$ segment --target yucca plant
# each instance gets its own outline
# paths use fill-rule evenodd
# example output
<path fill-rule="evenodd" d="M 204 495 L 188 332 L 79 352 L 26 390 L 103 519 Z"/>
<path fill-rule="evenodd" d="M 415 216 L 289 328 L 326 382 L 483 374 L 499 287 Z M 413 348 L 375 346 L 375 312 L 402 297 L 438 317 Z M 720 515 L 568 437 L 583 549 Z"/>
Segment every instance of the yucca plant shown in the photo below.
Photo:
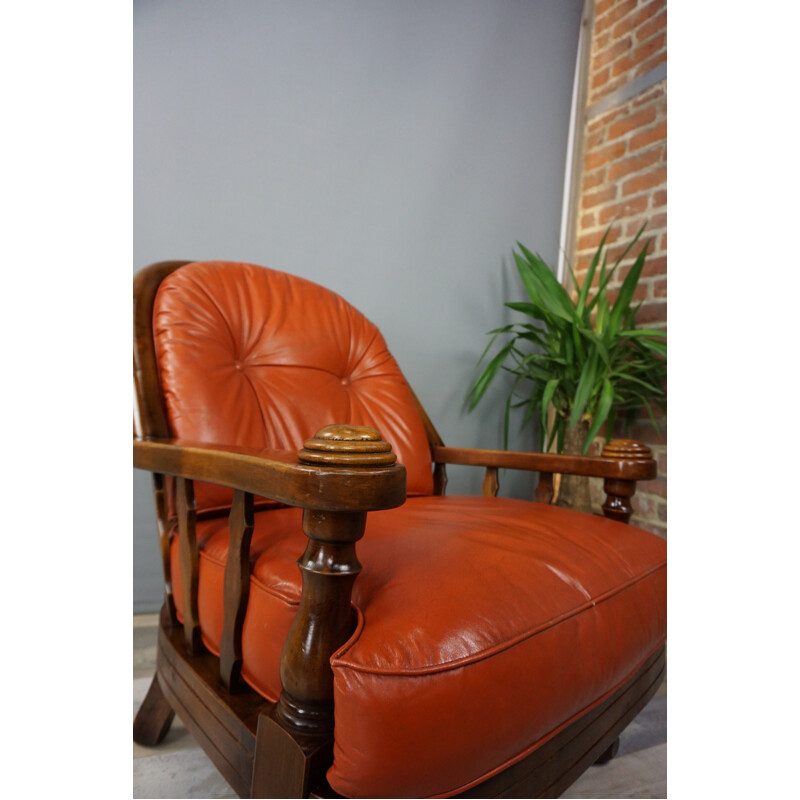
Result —
<path fill-rule="evenodd" d="M 636 328 L 635 318 L 639 307 L 631 304 L 645 261 L 647 245 L 642 248 L 621 285 L 615 301 L 610 303 L 608 286 L 618 267 L 637 242 L 646 226 L 642 227 L 612 267 L 608 267 L 606 242 L 610 229 L 606 230 L 574 301 L 541 257 L 519 244 L 513 255 L 530 302 L 506 302 L 505 306 L 530 318 L 531 322 L 512 323 L 488 332 L 492 337 L 477 366 L 483 363 L 499 336 L 510 334 L 510 338 L 488 362 L 466 395 L 471 412 L 501 369 L 516 376 L 505 405 L 504 442 L 507 449 L 510 408 L 525 407 L 523 428 L 537 412 L 542 426 L 542 440 L 549 450 L 555 440 L 557 452 L 563 452 L 568 431 L 583 431 L 580 452 L 585 453 L 605 422 L 608 437 L 619 414 L 631 423 L 643 408 L 657 428 L 652 406 L 664 406 L 666 369 L 666 333 L 660 330 Z M 548 407 L 555 409 L 548 423 Z M 524 381 L 525 394 L 517 393 Z M 570 267 L 575 288 L 579 285 Z"/>

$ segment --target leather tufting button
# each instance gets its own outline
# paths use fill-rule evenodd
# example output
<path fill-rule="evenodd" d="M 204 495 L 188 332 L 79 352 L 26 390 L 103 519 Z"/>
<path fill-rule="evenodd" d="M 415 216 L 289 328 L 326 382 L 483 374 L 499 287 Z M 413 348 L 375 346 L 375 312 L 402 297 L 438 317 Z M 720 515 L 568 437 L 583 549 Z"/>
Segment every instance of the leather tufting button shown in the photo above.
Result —
<path fill-rule="evenodd" d="M 349 386 L 350 382 L 348 378 L 344 377 L 342 377 L 340 382 L 342 386 Z"/>
<path fill-rule="evenodd" d="M 235 361 L 234 364 L 235 368 L 240 371 L 243 369 L 243 366 L 241 362 L 239 361 Z"/>

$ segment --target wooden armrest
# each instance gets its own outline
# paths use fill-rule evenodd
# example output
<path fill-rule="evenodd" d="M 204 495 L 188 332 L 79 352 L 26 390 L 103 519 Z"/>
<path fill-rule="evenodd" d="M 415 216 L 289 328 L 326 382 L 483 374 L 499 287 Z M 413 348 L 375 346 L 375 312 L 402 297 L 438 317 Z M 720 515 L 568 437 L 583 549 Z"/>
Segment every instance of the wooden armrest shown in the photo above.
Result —
<path fill-rule="evenodd" d="M 361 568 L 354 546 L 364 533 L 368 511 L 399 507 L 406 498 L 406 471 L 376 430 L 364 427 L 335 425 L 321 429 L 298 453 L 225 446 L 172 439 L 134 440 L 134 467 L 176 476 L 177 544 L 183 591 L 182 608 L 185 644 L 191 654 L 203 651 L 198 611 L 199 561 L 193 481 L 201 480 L 235 489 L 229 521 L 229 550 L 224 573 L 223 626 L 220 643 L 220 681 L 232 692 L 241 686 L 242 632 L 249 595 L 251 538 L 254 528 L 253 495 L 258 495 L 303 508 L 303 530 L 309 541 L 298 563 L 302 576 L 302 591 L 296 616 L 283 647 L 280 671 L 283 690 L 274 711 L 273 724 L 295 731 L 328 737 L 333 731 L 333 680 L 329 657 L 351 636 L 355 624 L 351 601 L 352 585 Z M 172 579 L 167 569 L 168 601 Z"/>
<path fill-rule="evenodd" d="M 617 450 L 621 455 L 611 455 L 612 451 L 607 446 L 602 457 L 597 457 L 509 451 L 456 448 L 435 445 L 431 447 L 433 462 L 438 463 L 479 466 L 493 468 L 507 468 L 541 472 L 577 475 L 624 480 L 647 480 L 657 477 L 657 465 L 646 448 L 639 454 Z"/>
<path fill-rule="evenodd" d="M 241 490 L 289 505 L 320 511 L 367 511 L 396 507 L 404 502 L 406 494 L 405 469 L 401 464 L 351 467 L 334 465 L 302 463 L 296 453 L 266 449 L 262 450 L 185 441 L 178 439 L 134 440 L 134 467 L 160 473 L 213 483 Z"/>
<path fill-rule="evenodd" d="M 636 481 L 657 478 L 657 465 L 648 447 L 631 440 L 613 440 L 604 447 L 600 457 L 445 447 L 437 444 L 431 444 L 432 460 L 436 464 L 437 493 L 443 493 L 446 483 L 445 464 L 453 464 L 486 467 L 482 490 L 484 496 L 496 496 L 499 488 L 497 471 L 500 467 L 540 472 L 540 478 L 535 493 L 535 502 L 552 503 L 554 495 L 554 474 L 576 475 L 603 478 L 606 501 L 603 506 L 603 513 L 610 518 L 628 522 L 633 511 L 629 500 L 635 492 Z"/>

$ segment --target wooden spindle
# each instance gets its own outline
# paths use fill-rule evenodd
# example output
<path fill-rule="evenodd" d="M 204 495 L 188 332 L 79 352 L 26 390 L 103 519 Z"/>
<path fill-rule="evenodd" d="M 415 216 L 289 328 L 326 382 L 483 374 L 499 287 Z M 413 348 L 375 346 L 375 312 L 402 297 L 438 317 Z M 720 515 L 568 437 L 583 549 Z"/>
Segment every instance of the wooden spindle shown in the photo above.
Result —
<path fill-rule="evenodd" d="M 433 480 L 434 484 L 433 493 L 436 496 L 441 496 L 445 495 L 446 487 L 448 480 L 446 469 L 446 465 L 443 463 L 435 463 L 433 473 Z"/>
<path fill-rule="evenodd" d="M 178 622 L 175 607 L 171 574 L 171 570 L 168 504 L 165 475 L 159 473 L 152 473 L 157 527 L 159 541 L 165 592 L 165 602 L 170 621 L 173 626 L 177 626 Z"/>
<path fill-rule="evenodd" d="M 482 485 L 482 495 L 486 497 L 495 497 L 499 491 L 498 468 L 494 467 L 486 467 L 485 475 Z"/>
<path fill-rule="evenodd" d="M 232 692 L 241 688 L 242 643 L 242 632 L 249 594 L 250 580 L 250 545 L 254 524 L 253 495 L 243 491 L 235 490 L 229 520 L 229 546 L 224 578 L 223 628 L 220 644 L 220 679 L 225 688 Z"/>
<path fill-rule="evenodd" d="M 636 490 L 636 481 L 611 478 L 605 478 L 604 483 L 604 490 L 606 494 L 606 499 L 602 507 L 605 517 L 628 524 L 633 511 L 631 500 Z M 652 460 L 652 452 L 648 447 L 641 443 L 631 440 L 613 440 L 603 447 L 601 457 L 625 460 L 642 461 Z"/>
<path fill-rule="evenodd" d="M 276 717 L 291 729 L 310 735 L 329 735 L 333 729 L 333 676 L 329 661 L 332 654 L 350 637 L 356 625 L 351 605 L 352 586 L 361 568 L 356 556 L 355 543 L 363 536 L 367 512 L 330 512 L 306 509 L 303 518 L 303 530 L 309 539 L 306 551 L 298 562 L 302 575 L 302 593 L 297 615 L 287 638 L 281 658 L 280 673 L 283 690 L 275 711 Z M 343 426 L 330 426 L 319 431 L 316 437 L 306 442 L 299 454 L 301 462 L 347 468 L 390 466 L 395 463 L 396 457 L 377 431 L 370 428 Z"/>
<path fill-rule="evenodd" d="M 193 655 L 202 651 L 202 645 L 198 612 L 198 587 L 199 567 L 198 550 L 196 534 L 196 507 L 192 480 L 181 477 L 176 477 L 176 503 L 178 518 L 178 539 L 179 562 L 181 574 L 185 643 L 188 651 Z"/>
<path fill-rule="evenodd" d="M 534 500 L 538 503 L 551 504 L 554 496 L 554 477 L 552 472 L 539 472 L 539 480 L 535 492 Z"/>

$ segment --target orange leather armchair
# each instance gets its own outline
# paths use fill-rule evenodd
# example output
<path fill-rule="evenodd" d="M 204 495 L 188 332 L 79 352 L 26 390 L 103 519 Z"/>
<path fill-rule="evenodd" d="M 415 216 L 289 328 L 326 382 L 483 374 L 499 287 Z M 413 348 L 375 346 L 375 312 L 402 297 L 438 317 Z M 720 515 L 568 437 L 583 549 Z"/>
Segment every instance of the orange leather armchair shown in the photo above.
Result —
<path fill-rule="evenodd" d="M 134 740 L 152 746 L 163 738 L 176 711 L 238 794 L 244 797 L 344 797 L 557 796 L 590 765 L 611 755 L 620 732 L 656 691 L 664 675 L 666 624 L 666 542 L 627 523 L 636 480 L 655 477 L 655 465 L 647 448 L 634 442 L 613 441 L 599 458 L 445 448 L 374 325 L 337 295 L 303 279 L 248 264 L 164 262 L 141 271 L 134 279 L 135 466 L 152 471 L 166 591 L 159 632 L 157 673 L 134 723 Z M 593 474 L 605 480 L 604 518 L 551 506 L 553 473 Z M 540 473 L 535 503 L 496 497 L 498 467 L 526 469 Z M 451 497 L 444 494 L 448 462 L 486 467 L 483 497 Z"/>

